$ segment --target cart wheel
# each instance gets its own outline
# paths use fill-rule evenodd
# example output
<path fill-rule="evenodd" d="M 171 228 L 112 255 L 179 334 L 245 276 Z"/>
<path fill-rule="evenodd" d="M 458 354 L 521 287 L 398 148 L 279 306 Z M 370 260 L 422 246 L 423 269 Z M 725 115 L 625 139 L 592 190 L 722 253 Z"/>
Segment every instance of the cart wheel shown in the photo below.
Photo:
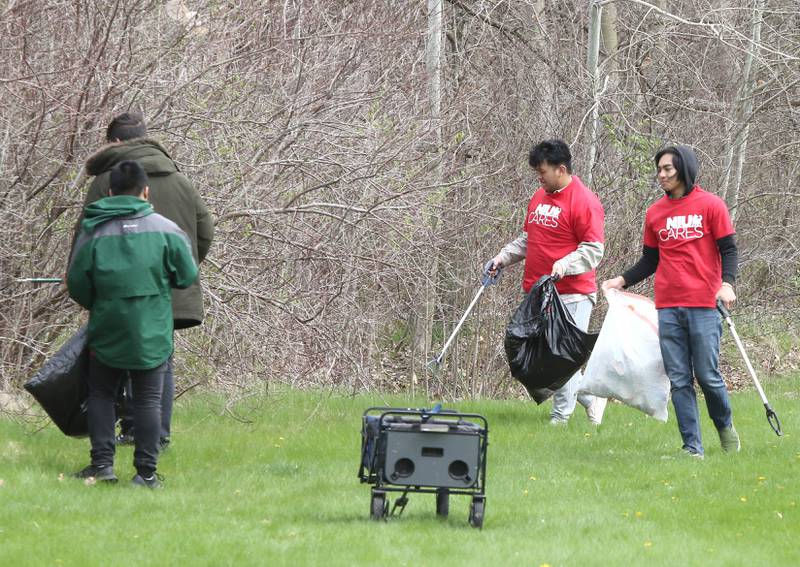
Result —
<path fill-rule="evenodd" d="M 445 518 L 449 515 L 449 491 L 446 489 L 439 489 L 436 494 L 436 515 Z"/>
<path fill-rule="evenodd" d="M 388 503 L 386 500 L 386 496 L 385 492 L 381 492 L 373 491 L 371 499 L 371 519 L 376 520 L 381 520 L 387 515 L 388 509 Z"/>
<path fill-rule="evenodd" d="M 473 497 L 470 507 L 469 518 L 469 524 L 476 528 L 482 528 L 484 516 L 485 499 L 482 497 Z"/>

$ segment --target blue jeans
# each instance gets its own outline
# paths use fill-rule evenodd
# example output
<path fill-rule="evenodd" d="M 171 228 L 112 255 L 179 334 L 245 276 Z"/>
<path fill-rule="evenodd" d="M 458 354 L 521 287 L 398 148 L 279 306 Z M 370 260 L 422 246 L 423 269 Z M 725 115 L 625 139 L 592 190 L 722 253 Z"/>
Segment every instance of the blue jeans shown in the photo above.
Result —
<path fill-rule="evenodd" d="M 698 408 L 694 383 L 695 378 L 703 391 L 709 415 L 718 430 L 732 426 L 732 414 L 727 389 L 718 368 L 722 319 L 715 308 L 692 308 L 677 307 L 658 309 L 660 347 L 665 369 L 671 384 L 671 395 L 684 450 L 703 455 Z"/>
<path fill-rule="evenodd" d="M 134 434 L 135 443 L 134 454 L 134 465 L 138 473 L 145 478 L 151 476 L 156 469 L 158 457 L 161 414 L 161 397 L 164 376 L 167 366 L 167 362 L 155 368 L 147 370 L 126 370 L 109 367 L 92 356 L 89 363 L 88 383 L 89 387 L 88 412 L 88 422 L 91 445 L 91 464 L 98 467 L 113 465 L 115 453 L 115 402 L 122 380 L 130 373 L 133 392 L 133 410 L 135 423 Z"/>

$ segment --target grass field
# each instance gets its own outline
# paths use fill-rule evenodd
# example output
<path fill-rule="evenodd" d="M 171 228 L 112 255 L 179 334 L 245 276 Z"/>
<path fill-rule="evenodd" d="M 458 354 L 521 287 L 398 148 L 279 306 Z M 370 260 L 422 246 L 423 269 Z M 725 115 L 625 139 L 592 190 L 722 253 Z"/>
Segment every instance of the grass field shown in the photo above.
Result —
<path fill-rule="evenodd" d="M 485 527 L 478 531 L 467 524 L 469 497 L 451 497 L 449 519 L 437 519 L 433 495 L 413 494 L 403 515 L 382 523 L 369 520 L 370 488 L 357 482 L 361 414 L 368 405 L 431 406 L 431 401 L 286 391 L 238 403 L 234 420 L 216 399 L 200 395 L 178 401 L 172 446 L 160 459 L 165 489 L 157 492 L 130 486 L 132 448 L 119 449 L 116 468 L 122 482 L 112 486 L 88 486 L 67 476 L 88 463 L 88 441 L 64 438 L 52 425 L 37 433 L 35 426 L 0 418 L 0 565 L 390 565 L 394 566 L 549 565 L 800 565 L 800 442 L 799 376 L 765 383 L 770 400 L 781 418 L 786 436 L 778 439 L 770 429 L 755 391 L 733 394 L 734 418 L 744 446 L 738 455 L 723 455 L 710 420 L 703 419 L 707 459 L 699 461 L 679 456 L 679 437 L 673 416 L 664 425 L 620 404 L 609 404 L 603 426 L 592 429 L 580 407 L 567 427 L 548 426 L 548 407 L 515 401 L 476 401 L 446 406 L 484 414 L 490 422 Z"/>

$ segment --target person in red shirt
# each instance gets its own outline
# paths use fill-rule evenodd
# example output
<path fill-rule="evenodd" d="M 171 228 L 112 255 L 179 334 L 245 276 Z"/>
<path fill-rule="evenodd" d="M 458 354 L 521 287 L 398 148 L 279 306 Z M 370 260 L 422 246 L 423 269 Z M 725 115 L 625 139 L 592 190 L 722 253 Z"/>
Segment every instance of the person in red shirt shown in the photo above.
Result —
<path fill-rule="evenodd" d="M 632 268 L 602 284 L 603 289 L 620 289 L 634 285 L 655 273 L 655 299 L 659 322 L 659 340 L 664 366 L 671 383 L 671 394 L 684 451 L 693 457 L 704 458 L 694 380 L 695 376 L 704 394 L 709 415 L 717 428 L 723 450 L 729 452 L 740 451 L 740 439 L 734 427 L 727 389 L 718 367 L 722 321 L 716 307 L 719 300 L 729 309 L 735 300 L 734 285 L 738 267 L 738 256 L 733 225 L 724 201 L 695 184 L 699 161 L 689 146 L 669 146 L 656 153 L 657 179 L 666 194 L 646 211 L 642 257 Z"/>
<path fill-rule="evenodd" d="M 529 202 L 521 236 L 504 247 L 487 265 L 489 275 L 494 276 L 499 269 L 525 259 L 522 289 L 527 293 L 541 276 L 549 274 L 559 278 L 556 288 L 578 327 L 587 330 L 597 291 L 595 269 L 604 253 L 604 210 L 597 196 L 586 187 L 578 176 L 572 174 L 571 151 L 563 140 L 545 140 L 533 147 L 529 154 L 529 165 L 537 172 L 540 185 Z M 577 401 L 584 406 L 591 423 L 600 424 L 606 403 L 605 399 L 583 394 L 577 394 L 582 376 L 579 370 L 566 384 L 554 392 L 551 424 L 565 424 L 573 412 Z"/>

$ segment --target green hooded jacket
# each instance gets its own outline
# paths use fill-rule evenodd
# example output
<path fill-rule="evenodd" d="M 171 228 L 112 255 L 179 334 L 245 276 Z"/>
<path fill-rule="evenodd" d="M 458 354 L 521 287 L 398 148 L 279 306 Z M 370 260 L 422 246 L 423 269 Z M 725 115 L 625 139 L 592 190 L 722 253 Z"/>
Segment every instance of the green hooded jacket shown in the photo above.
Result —
<path fill-rule="evenodd" d="M 67 285 L 71 298 L 90 311 L 88 331 L 89 346 L 101 363 L 114 368 L 141 370 L 155 368 L 167 360 L 173 351 L 172 288 L 186 288 L 196 281 L 198 269 L 192 254 L 190 239 L 175 223 L 154 212 L 148 202 L 133 196 L 119 195 L 104 198 L 86 206 L 80 232 L 73 248 L 67 275 Z"/>
<path fill-rule="evenodd" d="M 86 172 L 94 177 L 86 196 L 85 206 L 109 195 L 109 172 L 119 162 L 125 160 L 136 160 L 145 170 L 149 179 L 149 198 L 155 212 L 176 223 L 190 238 L 194 258 L 199 264 L 207 256 L 214 234 L 213 219 L 198 191 L 189 180 L 179 169 L 164 147 L 158 141 L 148 138 L 138 138 L 125 141 L 112 143 L 101 148 L 86 161 Z M 202 290 L 199 279 L 186 290 L 173 290 L 173 317 L 176 330 L 201 324 L 204 314 Z M 76 239 L 81 225 L 82 217 L 75 226 Z"/>

